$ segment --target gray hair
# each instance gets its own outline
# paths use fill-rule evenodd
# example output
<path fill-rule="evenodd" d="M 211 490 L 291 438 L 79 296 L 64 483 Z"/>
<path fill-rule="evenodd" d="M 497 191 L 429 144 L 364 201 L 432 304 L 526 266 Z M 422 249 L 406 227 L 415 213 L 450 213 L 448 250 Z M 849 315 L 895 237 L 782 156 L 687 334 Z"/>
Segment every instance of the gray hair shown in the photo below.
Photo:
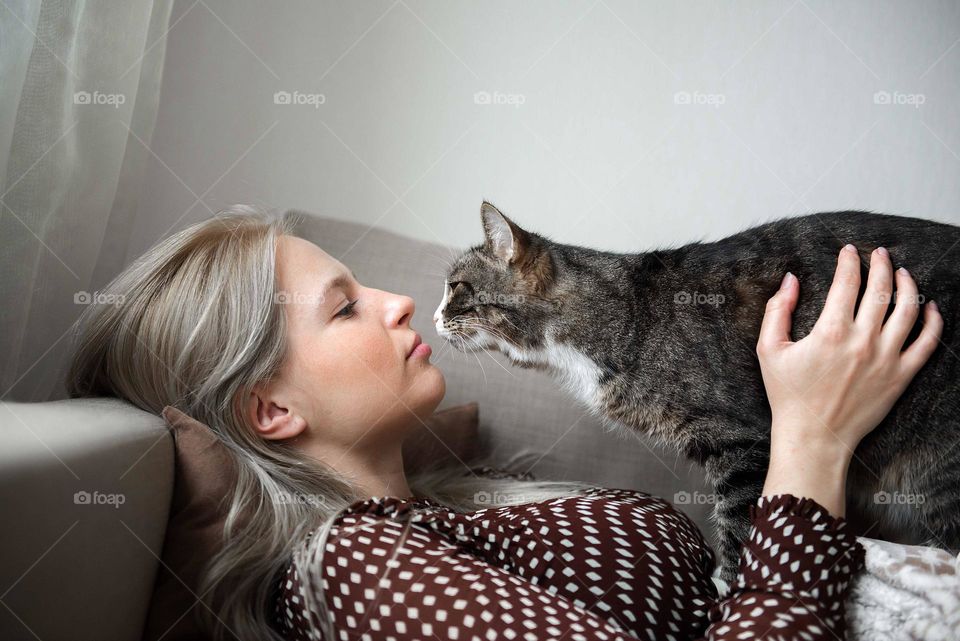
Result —
<path fill-rule="evenodd" d="M 302 570 L 307 611 L 317 612 L 324 638 L 334 640 L 333 617 L 326 607 L 321 569 L 327 537 L 339 514 L 356 501 L 370 497 L 344 476 L 287 443 L 262 439 L 248 426 L 242 404 L 256 384 L 271 380 L 279 371 L 287 351 L 284 305 L 277 305 L 276 244 L 280 236 L 292 233 L 295 219 L 273 216 L 254 206 L 234 205 L 159 242 L 104 288 L 118 304 L 89 306 L 78 321 L 76 346 L 66 383 L 70 396 L 117 396 L 157 415 L 170 404 L 209 426 L 235 459 L 238 479 L 229 503 L 221 550 L 208 561 L 198 591 L 210 607 L 201 609 L 204 624 L 218 640 L 229 631 L 242 640 L 284 639 L 272 625 L 274 589 L 291 560 Z M 583 482 L 528 481 L 469 474 L 459 465 L 411 475 L 410 490 L 460 512 L 489 507 L 488 495 L 502 497 L 498 505 L 517 504 L 578 493 L 592 486 Z M 490 457 L 473 464 L 499 467 Z"/>

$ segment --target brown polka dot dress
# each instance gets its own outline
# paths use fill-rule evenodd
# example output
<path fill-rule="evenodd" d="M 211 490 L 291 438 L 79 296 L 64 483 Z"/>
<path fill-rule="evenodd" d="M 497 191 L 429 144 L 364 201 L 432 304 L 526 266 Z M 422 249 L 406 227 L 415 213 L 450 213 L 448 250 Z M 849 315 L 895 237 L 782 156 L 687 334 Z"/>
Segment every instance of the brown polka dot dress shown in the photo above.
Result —
<path fill-rule="evenodd" d="M 844 600 L 852 576 L 863 567 L 864 551 L 842 518 L 834 518 L 813 499 L 784 495 L 760 498 L 751 509 L 752 528 L 741 557 L 739 578 L 721 601 L 712 578 L 716 558 L 695 524 L 665 500 L 635 490 L 596 488 L 576 495 L 516 506 L 493 507 L 463 514 L 426 498 L 376 497 L 359 501 L 338 516 L 325 547 L 322 572 L 325 602 L 339 639 L 405 641 L 428 639 L 467 641 L 617 640 L 680 641 L 699 639 L 844 639 Z M 276 622 L 284 637 L 297 641 L 322 639 L 317 613 L 304 608 L 302 572 L 292 563 L 277 587 Z"/>

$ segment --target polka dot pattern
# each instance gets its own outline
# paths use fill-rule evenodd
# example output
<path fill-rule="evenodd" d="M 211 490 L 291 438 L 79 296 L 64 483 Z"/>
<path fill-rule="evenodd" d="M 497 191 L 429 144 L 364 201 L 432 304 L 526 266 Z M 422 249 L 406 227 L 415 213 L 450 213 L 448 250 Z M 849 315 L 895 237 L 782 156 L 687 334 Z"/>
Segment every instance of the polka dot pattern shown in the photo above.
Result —
<path fill-rule="evenodd" d="M 816 617 L 838 613 L 825 605 L 846 591 L 850 573 L 856 569 L 855 538 L 814 502 L 785 495 L 761 500 L 750 512 L 755 524 L 741 564 L 741 576 L 730 596 L 719 604 L 712 577 L 716 557 L 693 522 L 665 500 L 634 490 L 596 488 L 577 495 L 514 506 L 493 507 L 463 514 L 425 498 L 376 497 L 355 503 L 337 518 L 326 543 L 322 573 L 326 602 L 339 639 L 384 639 L 398 641 L 435 638 L 458 640 L 666 640 L 767 638 L 778 633 L 794 639 L 798 630 L 810 631 L 812 641 L 836 628 Z M 304 607 L 302 573 L 292 563 L 280 583 L 275 613 L 280 631 L 291 640 L 321 639 L 317 613 Z M 816 557 L 833 547 L 834 553 L 822 561 L 824 572 L 812 570 Z M 815 608 L 811 616 L 794 613 L 794 609 Z M 793 576 L 807 571 L 809 582 Z M 792 627 L 775 627 L 784 620 Z M 756 634 L 769 627 L 767 637 Z"/>
<path fill-rule="evenodd" d="M 726 599 L 710 610 L 710 621 L 716 623 L 710 630 L 717 639 L 769 639 L 773 641 L 833 639 L 845 639 L 845 602 L 851 580 L 864 566 L 865 550 L 848 528 L 845 519 L 834 517 L 815 500 L 787 495 L 760 498 L 750 511 L 752 526 L 740 558 L 739 575 Z"/>

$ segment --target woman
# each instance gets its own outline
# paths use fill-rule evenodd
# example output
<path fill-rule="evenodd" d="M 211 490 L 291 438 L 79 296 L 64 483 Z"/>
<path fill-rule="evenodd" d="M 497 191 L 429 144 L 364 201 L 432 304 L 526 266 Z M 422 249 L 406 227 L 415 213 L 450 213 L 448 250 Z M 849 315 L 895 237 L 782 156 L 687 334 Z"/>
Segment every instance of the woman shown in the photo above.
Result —
<path fill-rule="evenodd" d="M 924 329 L 910 347 L 900 350 L 919 312 L 914 281 L 904 269 L 894 273 L 884 250 L 873 253 L 866 295 L 854 314 L 861 275 L 856 251 L 842 251 L 822 316 L 810 336 L 793 344 L 788 337 L 800 284 L 789 273 L 767 308 L 757 349 L 773 415 L 770 469 L 762 497 L 752 509 L 753 528 L 741 560 L 741 576 L 720 603 L 713 582 L 714 555 L 693 523 L 663 500 L 643 493 L 574 483 L 522 481 L 509 475 L 465 473 L 462 467 L 407 479 L 400 445 L 438 405 L 445 392 L 444 379 L 409 324 L 415 308 L 410 298 L 362 286 L 345 266 L 313 244 L 292 236 L 286 222 L 267 220 L 250 208 L 236 207 L 162 241 L 109 285 L 122 304 L 90 309 L 69 376 L 70 395 L 116 395 L 155 413 L 172 404 L 210 426 L 236 457 L 240 475 L 226 527 L 224 548 L 206 567 L 203 586 L 212 632 L 246 639 L 425 638 L 716 639 L 802 635 L 824 639 L 843 634 L 843 601 L 851 576 L 863 566 L 863 550 L 844 526 L 844 481 L 852 452 L 862 437 L 878 424 L 937 345 L 943 322 L 933 302 L 923 306 Z M 894 278 L 899 295 L 895 311 L 883 321 Z M 484 504 L 489 494 L 497 495 L 497 508 Z M 276 500 L 293 495 L 311 500 Z"/>

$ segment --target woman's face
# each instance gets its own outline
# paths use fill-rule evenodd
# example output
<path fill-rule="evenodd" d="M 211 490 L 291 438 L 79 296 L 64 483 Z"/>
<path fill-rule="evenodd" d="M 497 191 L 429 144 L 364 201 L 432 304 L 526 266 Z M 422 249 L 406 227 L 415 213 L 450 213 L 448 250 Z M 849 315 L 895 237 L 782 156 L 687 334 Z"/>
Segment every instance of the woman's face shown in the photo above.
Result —
<path fill-rule="evenodd" d="M 307 437 L 309 446 L 329 446 L 365 449 L 398 444 L 434 410 L 446 392 L 443 373 L 429 361 L 430 353 L 410 355 L 417 333 L 409 326 L 415 307 L 412 298 L 366 287 L 356 281 L 349 269 L 315 245 L 298 237 L 282 236 L 278 242 L 277 259 L 279 289 L 277 300 L 285 309 L 289 348 L 279 377 L 267 385 L 255 411 L 261 434 L 268 438 Z M 284 412 L 303 418 L 302 423 L 287 420 L 285 429 Z M 279 429 L 272 434 L 267 428 L 272 421 Z"/>

